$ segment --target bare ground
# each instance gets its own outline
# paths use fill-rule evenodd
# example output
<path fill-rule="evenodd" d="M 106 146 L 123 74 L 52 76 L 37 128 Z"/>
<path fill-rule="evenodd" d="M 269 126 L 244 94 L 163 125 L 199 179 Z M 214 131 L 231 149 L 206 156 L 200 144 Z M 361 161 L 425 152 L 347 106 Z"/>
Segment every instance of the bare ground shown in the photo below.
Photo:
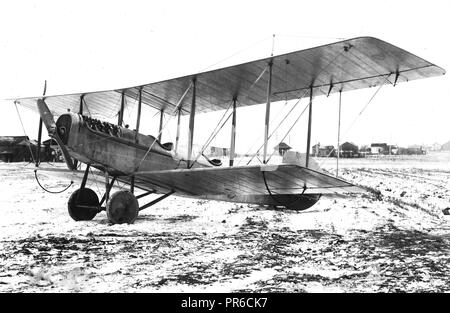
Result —
<path fill-rule="evenodd" d="M 171 197 L 142 212 L 134 225 L 109 225 L 105 214 L 101 213 L 89 222 L 73 222 L 67 214 L 66 202 L 69 194 L 79 187 L 73 186 L 62 194 L 47 194 L 37 186 L 31 166 L 23 164 L 0 164 L 0 292 L 11 292 L 255 292 L 450 292 L 450 219 L 441 210 L 450 207 L 450 170 L 446 167 L 430 168 L 420 163 L 394 167 L 390 161 L 377 161 L 379 165 L 352 163 L 342 164 L 341 177 L 372 189 L 371 193 L 343 198 L 323 198 L 311 209 L 301 212 L 270 210 L 257 206 L 195 200 Z M 42 177 L 42 183 L 52 190 L 60 190 L 67 185 L 68 180 Z M 91 187 L 100 194 L 103 186 L 93 183 Z M 324 165 L 331 170 L 331 164 Z"/>

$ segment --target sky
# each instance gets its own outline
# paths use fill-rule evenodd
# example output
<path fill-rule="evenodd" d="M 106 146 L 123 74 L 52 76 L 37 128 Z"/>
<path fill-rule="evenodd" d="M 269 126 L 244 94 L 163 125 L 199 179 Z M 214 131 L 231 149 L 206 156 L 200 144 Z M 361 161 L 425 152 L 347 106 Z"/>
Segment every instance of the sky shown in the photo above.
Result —
<path fill-rule="evenodd" d="M 410 1 L 316 1 L 210 1 L 51 1 L 41 0 L 37 1 L 0 1 L 0 136 L 26 134 L 31 138 L 37 138 L 38 114 L 19 106 L 17 112 L 11 98 L 42 95 L 44 80 L 48 80 L 47 95 L 113 89 L 142 84 L 236 64 L 270 56 L 272 49 L 275 55 L 360 36 L 373 36 L 395 45 L 421 57 L 445 69 L 450 70 L 450 45 L 446 31 L 450 28 L 450 0 Z M 450 79 L 448 75 L 383 87 L 374 99 L 367 105 L 374 92 L 373 89 L 342 93 L 341 142 L 351 141 L 361 145 L 373 142 L 386 142 L 400 145 L 444 143 L 450 140 Z M 337 145 L 338 94 L 318 98 L 314 102 L 312 133 L 312 143 Z M 241 153 L 254 151 L 262 144 L 264 128 L 264 105 L 238 109 L 236 149 Z M 202 146 L 224 111 L 205 115 L 197 115 L 194 142 Z M 297 150 L 305 150 L 307 122 L 305 113 L 284 141 Z M 156 135 L 159 117 L 152 110 L 145 109 L 142 117 L 141 132 Z M 275 146 L 283 137 L 307 102 L 302 100 L 299 106 L 269 142 L 269 146 Z M 271 110 L 273 130 L 292 104 L 276 103 Z M 231 128 L 228 122 L 211 144 L 218 146 L 229 146 Z M 163 141 L 174 141 L 176 119 L 166 116 L 167 126 L 163 133 Z M 182 122 L 182 141 L 187 139 L 187 117 Z M 135 113 L 131 108 L 124 117 L 131 122 Z"/>

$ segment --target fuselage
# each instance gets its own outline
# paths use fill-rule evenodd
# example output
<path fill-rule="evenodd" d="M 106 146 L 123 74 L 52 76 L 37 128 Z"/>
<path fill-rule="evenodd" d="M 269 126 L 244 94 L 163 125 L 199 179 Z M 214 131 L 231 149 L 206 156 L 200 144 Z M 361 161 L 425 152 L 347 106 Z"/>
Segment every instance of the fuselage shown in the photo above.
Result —
<path fill-rule="evenodd" d="M 56 130 L 58 135 L 69 152 L 72 157 L 84 163 L 88 163 L 115 176 L 119 176 L 124 175 L 129 176 L 141 172 L 186 168 L 188 165 L 186 159 L 181 157 L 176 151 L 172 151 L 171 143 L 163 145 L 152 136 L 139 133 L 133 130 L 78 114 L 72 113 L 67 113 L 60 116 L 56 123 Z M 210 165 L 198 162 L 194 162 L 192 168 L 209 166 Z"/>

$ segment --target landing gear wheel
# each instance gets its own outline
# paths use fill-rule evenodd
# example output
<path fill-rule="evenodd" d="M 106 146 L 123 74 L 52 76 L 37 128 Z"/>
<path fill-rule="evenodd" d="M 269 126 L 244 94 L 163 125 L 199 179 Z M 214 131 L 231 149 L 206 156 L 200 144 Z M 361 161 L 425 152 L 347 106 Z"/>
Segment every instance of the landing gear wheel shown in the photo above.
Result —
<path fill-rule="evenodd" d="M 94 191 L 88 188 L 83 188 L 77 190 L 73 192 L 69 199 L 68 204 L 68 210 L 70 217 L 76 221 L 83 221 L 92 220 L 96 215 L 99 211 L 99 201 L 98 197 Z"/>
<path fill-rule="evenodd" d="M 138 215 L 139 209 L 139 205 L 137 200 L 135 196 L 131 192 L 127 191 L 116 191 L 111 197 L 107 204 L 106 209 L 107 216 L 109 220 L 112 224 L 120 224 L 125 223 L 132 224 L 136 219 Z"/>

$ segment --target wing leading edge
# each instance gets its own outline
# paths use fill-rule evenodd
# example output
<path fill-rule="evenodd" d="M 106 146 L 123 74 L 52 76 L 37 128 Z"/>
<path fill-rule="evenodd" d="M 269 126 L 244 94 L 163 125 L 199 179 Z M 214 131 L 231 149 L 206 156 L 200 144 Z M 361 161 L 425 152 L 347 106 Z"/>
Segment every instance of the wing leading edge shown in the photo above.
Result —
<path fill-rule="evenodd" d="M 188 114 L 193 93 L 191 86 L 192 79 L 196 78 L 196 113 L 204 113 L 228 108 L 230 101 L 237 97 L 237 107 L 266 103 L 268 76 L 267 66 L 272 61 L 272 101 L 297 99 L 306 91 L 312 87 L 315 96 L 324 95 L 342 90 L 346 91 L 372 87 L 384 84 L 391 84 L 441 75 L 445 74 L 445 70 L 396 46 L 372 37 L 360 37 L 339 42 L 233 66 L 144 85 L 115 90 L 51 96 L 45 98 L 53 114 L 59 115 L 69 110 L 77 112 L 82 95 L 91 115 L 95 114 L 106 117 L 114 116 L 120 109 L 122 93 L 126 103 L 134 103 L 138 96 L 139 90 L 142 89 L 142 103 L 170 113 L 180 101 L 182 114 Z M 16 99 L 22 105 L 35 110 L 37 97 Z"/>

